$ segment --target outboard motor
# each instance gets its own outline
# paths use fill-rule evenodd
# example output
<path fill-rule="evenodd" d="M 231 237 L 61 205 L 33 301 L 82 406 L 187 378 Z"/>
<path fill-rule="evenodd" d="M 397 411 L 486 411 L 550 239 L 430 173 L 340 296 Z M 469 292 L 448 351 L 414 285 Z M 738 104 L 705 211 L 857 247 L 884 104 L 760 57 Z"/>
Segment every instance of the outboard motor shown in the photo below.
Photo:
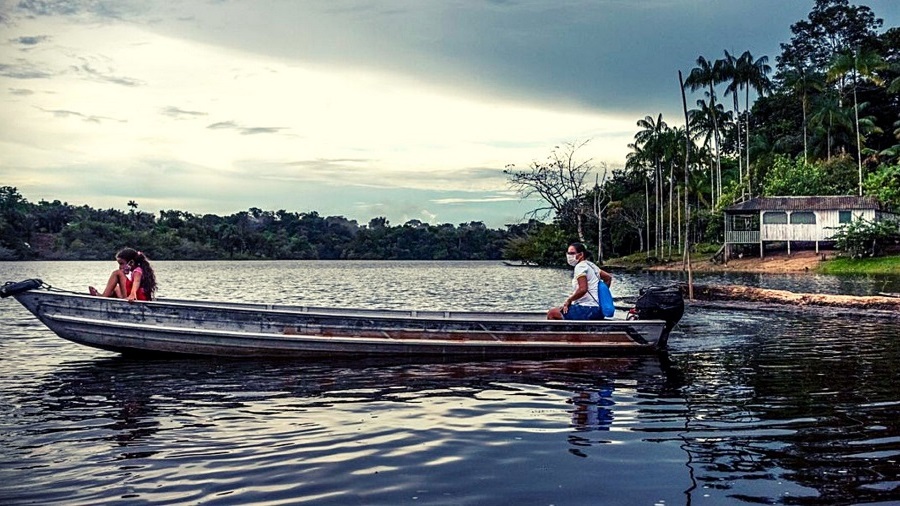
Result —
<path fill-rule="evenodd" d="M 666 324 L 657 346 L 661 348 L 665 347 L 670 332 L 684 314 L 684 301 L 681 289 L 678 285 L 669 285 L 667 286 L 650 286 L 641 288 L 634 308 L 629 311 L 627 319 L 632 320 L 664 320 Z"/>

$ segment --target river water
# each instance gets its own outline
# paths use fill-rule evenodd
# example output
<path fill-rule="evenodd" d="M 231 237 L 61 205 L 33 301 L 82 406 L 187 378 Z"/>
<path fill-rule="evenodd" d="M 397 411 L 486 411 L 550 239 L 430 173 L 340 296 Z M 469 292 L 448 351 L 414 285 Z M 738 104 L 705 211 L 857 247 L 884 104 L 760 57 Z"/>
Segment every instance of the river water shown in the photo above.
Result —
<path fill-rule="evenodd" d="M 58 339 L 11 298 L 0 302 L 0 504 L 345 504 L 525 505 L 824 504 L 897 503 L 900 494 L 900 321 L 863 317 L 838 318 L 690 308 L 673 333 L 668 353 L 659 357 L 453 363 L 180 359 L 132 360 Z M 516 268 L 486 262 L 169 262 L 155 262 L 161 296 L 320 305 L 436 309 L 545 309 L 565 298 L 570 274 L 563 270 Z M 0 281 L 38 277 L 57 288 L 85 290 L 88 284 L 102 285 L 115 262 L 0 262 Z M 726 281 L 802 291 L 861 293 L 897 290 L 897 280 L 814 276 L 747 276 L 738 278 L 700 277 L 697 282 Z M 635 295 L 640 286 L 678 278 L 679 274 L 617 274 L 612 292 L 618 297 Z"/>

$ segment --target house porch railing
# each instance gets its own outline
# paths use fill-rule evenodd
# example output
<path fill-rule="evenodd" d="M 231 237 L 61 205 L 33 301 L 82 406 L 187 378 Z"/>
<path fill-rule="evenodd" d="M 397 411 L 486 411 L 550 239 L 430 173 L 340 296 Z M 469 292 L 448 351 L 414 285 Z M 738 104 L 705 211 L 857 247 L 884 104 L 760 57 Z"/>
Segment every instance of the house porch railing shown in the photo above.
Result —
<path fill-rule="evenodd" d="M 725 239 L 727 243 L 760 243 L 760 231 L 727 231 L 725 235 Z"/>

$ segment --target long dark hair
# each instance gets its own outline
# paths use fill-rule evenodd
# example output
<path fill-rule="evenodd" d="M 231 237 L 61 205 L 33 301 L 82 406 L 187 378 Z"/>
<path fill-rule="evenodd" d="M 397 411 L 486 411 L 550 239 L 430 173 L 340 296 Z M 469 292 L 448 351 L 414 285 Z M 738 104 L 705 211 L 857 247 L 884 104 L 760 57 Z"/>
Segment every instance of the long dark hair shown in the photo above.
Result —
<path fill-rule="evenodd" d="M 126 247 L 119 251 L 116 255 L 116 257 L 132 264 L 135 268 L 139 266 L 142 270 L 141 286 L 148 298 L 152 299 L 157 289 L 157 285 L 154 272 L 147 257 L 143 253 L 132 248 Z"/>
<path fill-rule="evenodd" d="M 583 243 L 579 242 L 575 242 L 570 244 L 570 248 L 571 247 L 578 253 L 584 253 L 584 260 L 592 260 L 592 255 L 590 251 L 586 247 Z"/>

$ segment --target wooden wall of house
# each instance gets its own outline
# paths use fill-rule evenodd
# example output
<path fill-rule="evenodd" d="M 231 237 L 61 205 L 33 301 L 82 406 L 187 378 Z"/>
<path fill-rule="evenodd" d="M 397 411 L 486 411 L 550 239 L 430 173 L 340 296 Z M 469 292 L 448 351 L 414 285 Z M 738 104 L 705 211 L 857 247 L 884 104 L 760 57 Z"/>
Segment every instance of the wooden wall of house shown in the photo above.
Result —
<path fill-rule="evenodd" d="M 838 210 L 829 210 L 825 211 L 813 211 L 816 217 L 816 224 L 767 224 L 761 218 L 761 241 L 804 241 L 808 242 L 821 241 L 829 241 L 840 226 Z M 870 221 L 875 220 L 875 210 L 853 210 L 853 220 L 863 218 Z M 790 223 L 790 212 L 788 212 L 788 220 Z"/>

